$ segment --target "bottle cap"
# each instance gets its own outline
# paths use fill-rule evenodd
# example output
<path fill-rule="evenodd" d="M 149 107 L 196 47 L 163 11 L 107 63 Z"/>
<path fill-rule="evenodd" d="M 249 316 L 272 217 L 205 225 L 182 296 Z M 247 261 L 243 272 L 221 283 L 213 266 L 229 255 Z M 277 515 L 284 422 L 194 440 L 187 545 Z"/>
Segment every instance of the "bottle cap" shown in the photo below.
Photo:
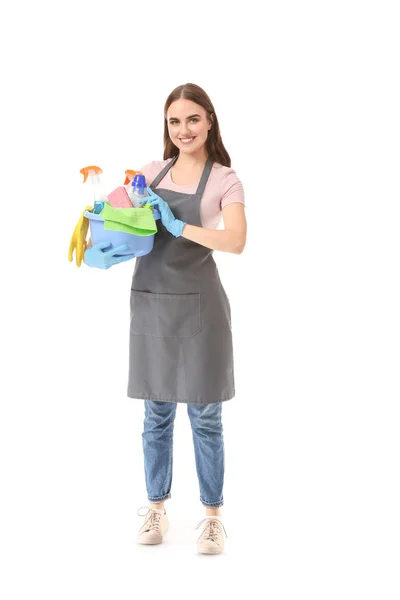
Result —
<path fill-rule="evenodd" d="M 138 174 L 134 176 L 132 183 L 132 192 L 138 196 L 143 197 L 147 195 L 146 186 L 145 176 L 142 174 Z"/>
<path fill-rule="evenodd" d="M 145 176 L 142 174 L 136 174 L 133 179 L 132 184 L 132 186 L 137 187 L 143 188 L 147 186 L 146 185 Z"/>

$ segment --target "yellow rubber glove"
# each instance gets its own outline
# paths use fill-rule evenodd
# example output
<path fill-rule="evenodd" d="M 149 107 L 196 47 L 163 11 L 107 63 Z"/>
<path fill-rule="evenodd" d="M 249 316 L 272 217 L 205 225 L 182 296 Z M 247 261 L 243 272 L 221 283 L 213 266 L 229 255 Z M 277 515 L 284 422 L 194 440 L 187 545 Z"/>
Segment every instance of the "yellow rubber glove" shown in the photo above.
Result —
<path fill-rule="evenodd" d="M 80 218 L 75 228 L 71 238 L 68 253 L 68 259 L 71 263 L 73 260 L 73 253 L 75 249 L 76 264 L 79 268 L 81 265 L 87 245 L 86 238 L 89 226 L 89 220 L 84 216 L 86 211 L 91 211 L 93 207 L 88 205 L 82 213 Z"/>

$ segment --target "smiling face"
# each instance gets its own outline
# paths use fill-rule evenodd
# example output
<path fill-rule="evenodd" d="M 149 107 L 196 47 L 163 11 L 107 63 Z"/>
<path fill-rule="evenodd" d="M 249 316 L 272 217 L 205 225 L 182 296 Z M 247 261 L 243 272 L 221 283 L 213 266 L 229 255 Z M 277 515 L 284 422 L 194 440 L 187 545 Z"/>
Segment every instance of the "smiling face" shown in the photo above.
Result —
<path fill-rule="evenodd" d="M 208 132 L 211 128 L 212 124 L 207 118 L 207 113 L 203 107 L 189 100 L 182 98 L 171 103 L 167 113 L 167 120 L 169 136 L 174 145 L 183 153 L 193 154 L 199 152 L 203 147 L 206 142 L 208 136 Z"/>

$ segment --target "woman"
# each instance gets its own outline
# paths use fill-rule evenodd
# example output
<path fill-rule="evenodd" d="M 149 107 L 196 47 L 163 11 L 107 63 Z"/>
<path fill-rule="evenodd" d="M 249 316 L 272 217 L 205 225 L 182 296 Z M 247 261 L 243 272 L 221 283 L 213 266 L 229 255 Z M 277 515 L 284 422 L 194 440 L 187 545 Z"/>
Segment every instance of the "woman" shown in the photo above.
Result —
<path fill-rule="evenodd" d="M 165 509 L 165 500 L 171 497 L 173 429 L 177 403 L 186 403 L 192 429 L 197 473 L 200 487 L 200 500 L 206 509 L 206 518 L 197 525 L 205 524 L 197 544 L 200 553 L 220 553 L 224 547 L 224 530 L 220 508 L 223 504 L 224 457 L 223 431 L 221 417 L 222 403 L 235 396 L 230 306 L 212 255 L 214 250 L 242 253 L 246 240 L 246 225 L 243 188 L 234 170 L 230 168 L 230 158 L 222 142 L 217 117 L 209 97 L 199 86 L 188 83 L 173 90 L 166 101 L 164 111 L 164 160 L 151 162 L 140 169 L 147 179 L 149 196 L 146 200 L 160 211 L 161 221 L 152 252 L 136 259 L 131 295 L 130 358 L 128 396 L 145 400 L 144 430 L 142 435 L 146 484 L 150 506 L 138 535 L 138 543 L 160 544 L 169 525 Z M 216 230 L 222 215 L 225 229 Z"/>

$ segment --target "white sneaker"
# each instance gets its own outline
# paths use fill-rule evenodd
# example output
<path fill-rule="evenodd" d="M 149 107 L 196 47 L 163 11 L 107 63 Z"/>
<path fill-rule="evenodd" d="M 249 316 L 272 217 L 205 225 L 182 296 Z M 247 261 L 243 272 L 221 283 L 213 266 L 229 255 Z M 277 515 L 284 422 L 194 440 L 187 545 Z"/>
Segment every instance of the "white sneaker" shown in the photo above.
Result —
<path fill-rule="evenodd" d="M 163 540 L 163 535 L 168 529 L 168 518 L 165 510 L 146 507 L 141 507 L 137 513 L 140 516 L 145 516 L 145 521 L 138 533 L 137 541 L 141 544 L 160 544 Z M 140 512 L 143 508 L 147 510 L 147 514 L 140 514 Z"/>
<path fill-rule="evenodd" d="M 224 537 L 223 532 L 227 535 L 224 527 L 221 518 L 217 516 L 211 516 L 205 518 L 197 525 L 196 529 L 198 529 L 202 523 L 206 522 L 202 533 L 197 541 L 198 552 L 205 554 L 213 554 L 222 553 L 224 549 Z"/>

